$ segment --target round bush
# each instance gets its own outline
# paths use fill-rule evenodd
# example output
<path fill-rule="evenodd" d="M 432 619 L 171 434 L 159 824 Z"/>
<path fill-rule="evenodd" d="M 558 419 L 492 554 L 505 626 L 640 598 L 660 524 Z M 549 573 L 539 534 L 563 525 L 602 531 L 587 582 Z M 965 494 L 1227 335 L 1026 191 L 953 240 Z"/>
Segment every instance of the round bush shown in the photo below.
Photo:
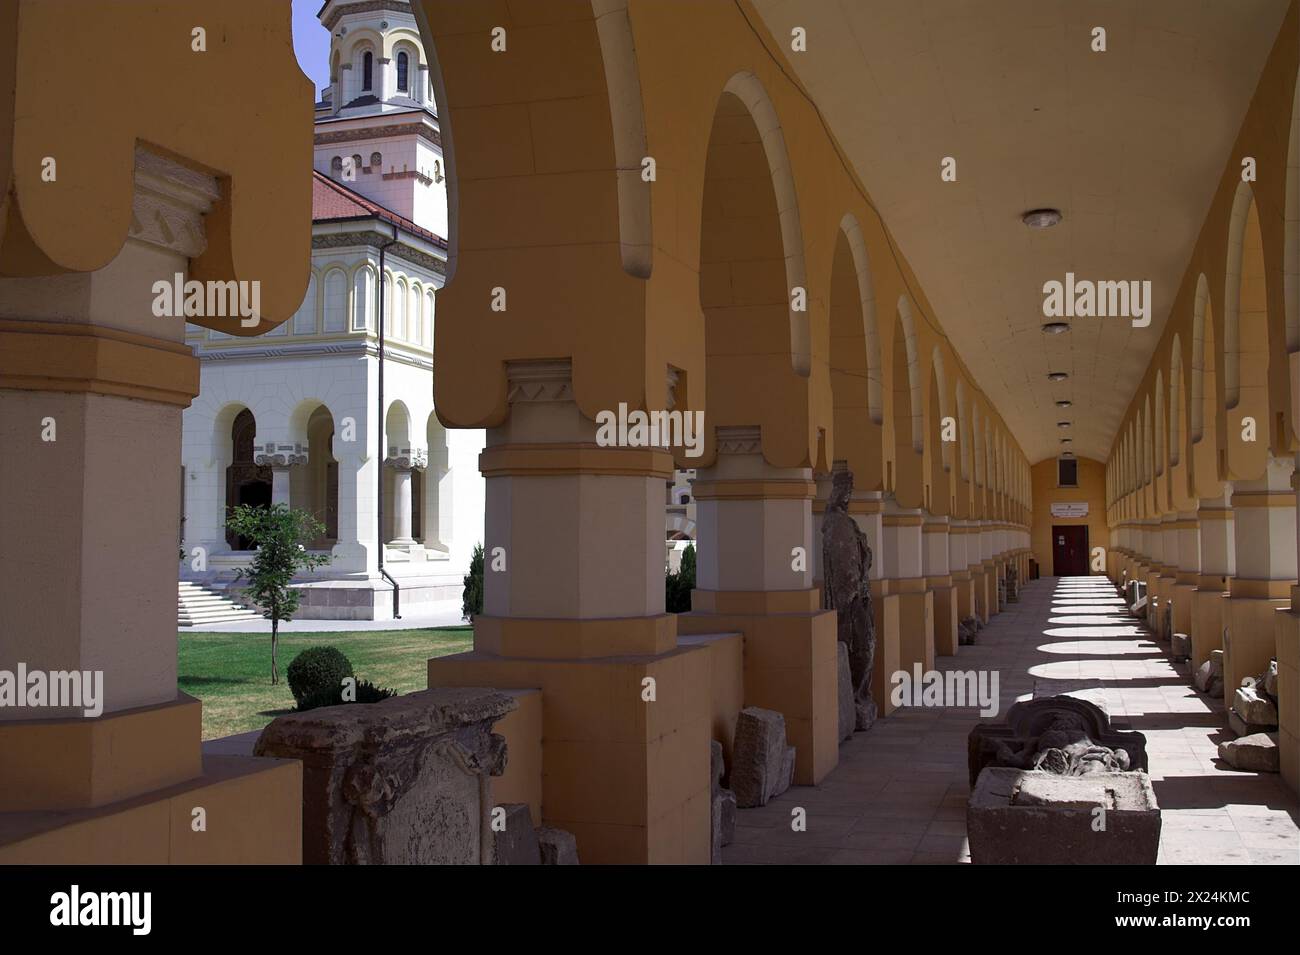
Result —
<path fill-rule="evenodd" d="M 337 691 L 344 679 L 354 675 L 352 664 L 342 652 L 330 645 L 305 649 L 294 658 L 287 670 L 287 678 L 290 689 L 296 701 L 300 703 L 306 697 L 332 690 Z"/>

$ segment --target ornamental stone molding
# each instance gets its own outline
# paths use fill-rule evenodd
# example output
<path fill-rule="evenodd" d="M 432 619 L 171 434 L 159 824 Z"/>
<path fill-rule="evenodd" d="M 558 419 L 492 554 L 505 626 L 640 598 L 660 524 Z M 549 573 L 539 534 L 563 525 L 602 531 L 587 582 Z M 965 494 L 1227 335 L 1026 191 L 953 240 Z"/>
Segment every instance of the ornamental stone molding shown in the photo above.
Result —
<path fill-rule="evenodd" d="M 369 246 L 376 248 L 391 241 L 392 237 L 391 233 L 386 235 L 371 229 L 358 231 L 322 234 L 312 236 L 312 250 L 323 249 L 360 248 Z M 386 254 L 391 258 L 397 258 L 442 276 L 446 275 L 446 264 L 445 259 L 430 255 L 404 244 L 400 242 L 389 248 Z M 433 243 L 440 248 L 446 243 Z"/>
<path fill-rule="evenodd" d="M 328 145 L 373 140 L 379 136 L 416 135 L 437 146 L 442 147 L 441 137 L 439 130 L 421 122 L 376 126 L 316 133 L 314 139 L 315 145 Z"/>
<path fill-rule="evenodd" d="M 287 467 L 297 465 L 305 465 L 308 461 L 308 449 L 300 444 L 280 444 L 268 443 L 262 446 L 254 446 L 254 463 L 260 466 L 275 467 Z"/>
<path fill-rule="evenodd" d="M 554 360 L 507 362 L 508 399 L 509 404 L 574 401 L 572 385 L 572 362 L 567 359 Z"/>
<path fill-rule="evenodd" d="M 717 428 L 717 448 L 718 454 L 756 454 L 761 453 L 761 429 L 757 426 L 729 426 Z"/>
<path fill-rule="evenodd" d="M 135 189 L 128 235 L 133 239 L 193 258 L 200 256 L 206 250 L 207 242 L 203 217 L 221 197 L 220 185 L 215 177 L 199 172 L 138 146 L 135 152 Z"/>

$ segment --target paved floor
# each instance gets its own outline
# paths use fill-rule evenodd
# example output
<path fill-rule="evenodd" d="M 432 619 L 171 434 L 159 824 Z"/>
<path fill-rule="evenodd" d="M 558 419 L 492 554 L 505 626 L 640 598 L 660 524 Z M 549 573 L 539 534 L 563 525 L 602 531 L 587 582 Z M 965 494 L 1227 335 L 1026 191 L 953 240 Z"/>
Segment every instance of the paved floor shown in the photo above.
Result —
<path fill-rule="evenodd" d="M 1048 681 L 1070 690 L 1080 681 L 1105 688 L 1113 717 L 1146 734 L 1151 773 L 1162 816 L 1160 863 L 1300 864 L 1300 805 L 1277 775 L 1236 772 L 1217 759 L 1217 744 L 1227 733 L 1222 702 L 1211 702 L 1191 687 L 1184 664 L 1176 666 L 1127 612 L 1105 578 L 1045 578 L 1024 586 L 1019 603 L 1008 605 L 958 657 L 940 657 L 936 668 L 998 672 L 1002 714 L 1017 698 L 1032 693 L 1035 681 Z M 964 808 L 969 793 L 965 738 L 978 716 L 977 708 L 904 708 L 842 745 L 839 765 L 819 787 L 795 787 L 763 808 L 739 810 L 736 841 L 724 849 L 725 863 L 968 863 Z M 795 806 L 807 810 L 807 831 L 794 832 L 790 822 Z"/>

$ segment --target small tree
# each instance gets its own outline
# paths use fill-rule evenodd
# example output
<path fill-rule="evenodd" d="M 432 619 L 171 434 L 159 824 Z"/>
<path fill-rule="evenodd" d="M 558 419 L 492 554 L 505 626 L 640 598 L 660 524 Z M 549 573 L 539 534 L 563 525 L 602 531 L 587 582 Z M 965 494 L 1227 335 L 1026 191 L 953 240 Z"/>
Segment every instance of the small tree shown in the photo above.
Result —
<path fill-rule="evenodd" d="M 477 544 L 473 550 L 469 572 L 463 579 L 464 584 L 462 605 L 463 619 L 472 622 L 475 615 L 481 614 L 483 609 L 484 569 L 484 552 L 482 544 Z"/>
<path fill-rule="evenodd" d="M 235 506 L 227 522 L 227 528 L 252 541 L 256 550 L 251 565 L 238 570 L 235 580 L 248 579 L 247 593 L 272 624 L 271 684 L 278 684 L 278 624 L 290 620 L 298 608 L 301 593 L 291 587 L 292 579 L 300 572 L 328 564 L 331 558 L 327 555 L 307 553 L 304 544 L 324 534 L 324 526 L 307 511 L 291 508 L 283 504 L 275 504 L 268 507 L 244 505 Z"/>
<path fill-rule="evenodd" d="M 665 609 L 670 613 L 690 612 L 691 608 L 691 592 L 696 586 L 696 554 L 694 543 L 689 543 L 682 553 L 677 573 L 666 571 Z"/>

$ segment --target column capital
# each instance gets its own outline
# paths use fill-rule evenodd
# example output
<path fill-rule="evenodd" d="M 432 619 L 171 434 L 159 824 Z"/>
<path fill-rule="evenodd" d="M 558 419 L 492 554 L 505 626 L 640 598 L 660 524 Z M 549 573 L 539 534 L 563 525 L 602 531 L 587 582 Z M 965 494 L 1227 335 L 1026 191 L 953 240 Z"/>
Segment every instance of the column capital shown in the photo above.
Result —
<path fill-rule="evenodd" d="M 426 469 L 428 464 L 428 453 L 427 448 L 390 446 L 384 464 L 399 470 Z"/>

